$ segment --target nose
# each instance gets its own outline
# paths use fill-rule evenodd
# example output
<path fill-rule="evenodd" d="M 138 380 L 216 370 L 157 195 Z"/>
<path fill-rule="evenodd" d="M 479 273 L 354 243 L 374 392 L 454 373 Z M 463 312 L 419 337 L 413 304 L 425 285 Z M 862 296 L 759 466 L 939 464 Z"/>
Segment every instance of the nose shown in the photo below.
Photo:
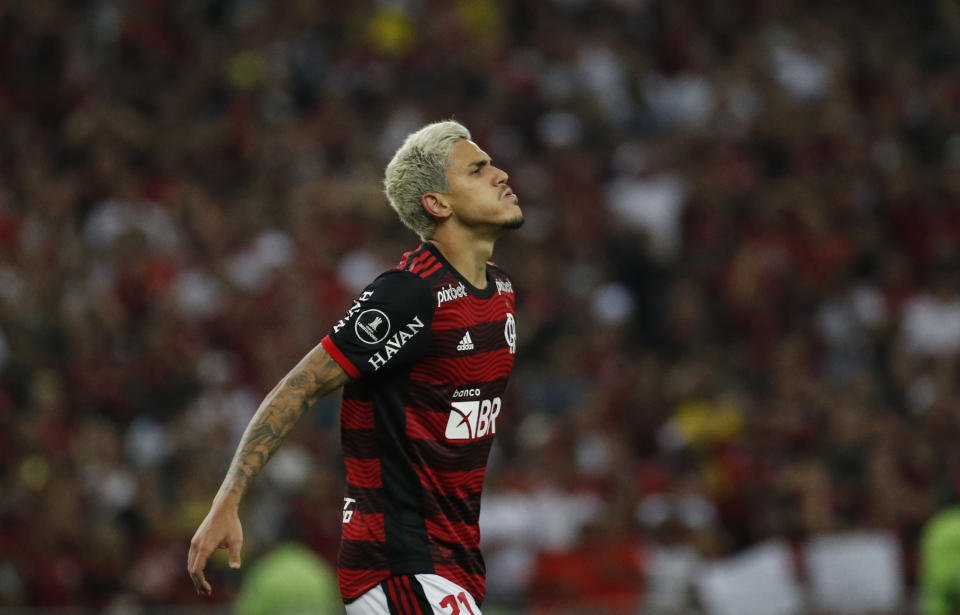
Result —
<path fill-rule="evenodd" d="M 504 184 L 508 181 L 509 177 L 508 173 L 498 167 L 494 167 L 495 171 L 494 177 L 495 185 L 499 185 Z"/>

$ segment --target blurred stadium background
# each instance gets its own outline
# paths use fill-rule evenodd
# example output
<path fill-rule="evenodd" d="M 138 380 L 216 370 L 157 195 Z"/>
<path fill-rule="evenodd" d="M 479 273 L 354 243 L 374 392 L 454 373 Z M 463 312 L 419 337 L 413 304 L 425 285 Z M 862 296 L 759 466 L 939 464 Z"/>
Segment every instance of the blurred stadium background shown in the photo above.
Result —
<path fill-rule="evenodd" d="M 921 528 L 960 491 L 960 113 L 960 5 L 951 0 L 516 0 L 7 0 L 0 4 L 0 606 L 3 613 L 227 614 L 253 562 L 281 542 L 297 541 L 332 562 L 337 550 L 342 482 L 335 399 L 324 400 L 299 424 L 246 501 L 244 573 L 212 561 L 213 602 L 198 599 L 184 569 L 188 541 L 209 505 L 243 428 L 262 396 L 335 322 L 361 286 L 415 244 L 379 194 L 383 166 L 404 135 L 425 122 L 454 116 L 511 176 L 528 218 L 525 228 L 499 242 L 494 259 L 513 274 L 518 290 L 520 351 L 489 474 L 482 523 L 490 581 L 485 613 L 803 614 L 916 612 Z"/>

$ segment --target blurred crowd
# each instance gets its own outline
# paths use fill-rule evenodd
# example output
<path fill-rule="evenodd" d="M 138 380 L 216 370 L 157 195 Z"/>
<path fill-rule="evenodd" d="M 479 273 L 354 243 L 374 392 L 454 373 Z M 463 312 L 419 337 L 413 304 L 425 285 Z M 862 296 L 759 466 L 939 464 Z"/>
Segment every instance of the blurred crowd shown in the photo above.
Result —
<path fill-rule="evenodd" d="M 960 5 L 950 0 L 513 0 L 13 0 L 0 8 L 0 606 L 77 606 L 126 612 L 141 605 L 198 603 L 185 569 L 187 543 L 209 506 L 240 436 L 261 398 L 334 324 L 360 288 L 416 244 L 381 195 L 382 168 L 407 133 L 432 120 L 456 117 L 510 177 L 527 217 L 525 227 L 499 241 L 493 258 L 515 278 L 520 345 L 488 477 L 483 521 L 491 604 L 530 610 L 577 604 L 617 612 L 680 608 L 675 600 L 656 606 L 664 553 L 716 559 L 774 537 L 796 545 L 814 535 L 856 528 L 889 531 L 902 547 L 904 583 L 915 584 L 917 536 L 923 523 L 960 492 Z M 243 512 L 248 560 L 280 540 L 298 540 L 332 562 L 337 552 L 343 479 L 335 396 L 306 415 L 256 483 Z M 230 600 L 240 578 L 216 558 L 209 567 L 216 600 Z"/>

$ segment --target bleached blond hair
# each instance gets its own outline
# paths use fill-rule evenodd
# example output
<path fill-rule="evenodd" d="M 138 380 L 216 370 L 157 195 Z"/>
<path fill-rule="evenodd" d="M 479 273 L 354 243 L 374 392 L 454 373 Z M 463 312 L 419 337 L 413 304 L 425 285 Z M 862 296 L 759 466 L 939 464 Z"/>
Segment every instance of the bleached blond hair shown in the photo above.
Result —
<path fill-rule="evenodd" d="M 385 168 L 384 191 L 391 205 L 404 224 L 425 240 L 434 234 L 437 222 L 422 207 L 422 196 L 429 192 L 445 193 L 450 189 L 446 173 L 452 148 L 459 141 L 472 139 L 469 130 L 458 122 L 450 120 L 430 123 L 408 136 Z"/>

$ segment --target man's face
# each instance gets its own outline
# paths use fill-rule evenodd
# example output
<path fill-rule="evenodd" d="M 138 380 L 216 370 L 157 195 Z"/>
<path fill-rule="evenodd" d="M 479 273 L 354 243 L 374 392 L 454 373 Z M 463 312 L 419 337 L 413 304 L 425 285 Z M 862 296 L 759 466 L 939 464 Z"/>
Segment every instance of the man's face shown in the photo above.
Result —
<path fill-rule="evenodd" d="M 490 157 L 471 141 L 461 140 L 453 146 L 447 171 L 449 190 L 444 196 L 452 208 L 454 217 L 465 226 L 478 228 L 489 228 L 498 232 L 504 229 L 519 228 L 523 222 L 523 215 L 518 203 L 518 198 L 507 184 L 508 177 L 507 173 L 492 165 Z"/>

